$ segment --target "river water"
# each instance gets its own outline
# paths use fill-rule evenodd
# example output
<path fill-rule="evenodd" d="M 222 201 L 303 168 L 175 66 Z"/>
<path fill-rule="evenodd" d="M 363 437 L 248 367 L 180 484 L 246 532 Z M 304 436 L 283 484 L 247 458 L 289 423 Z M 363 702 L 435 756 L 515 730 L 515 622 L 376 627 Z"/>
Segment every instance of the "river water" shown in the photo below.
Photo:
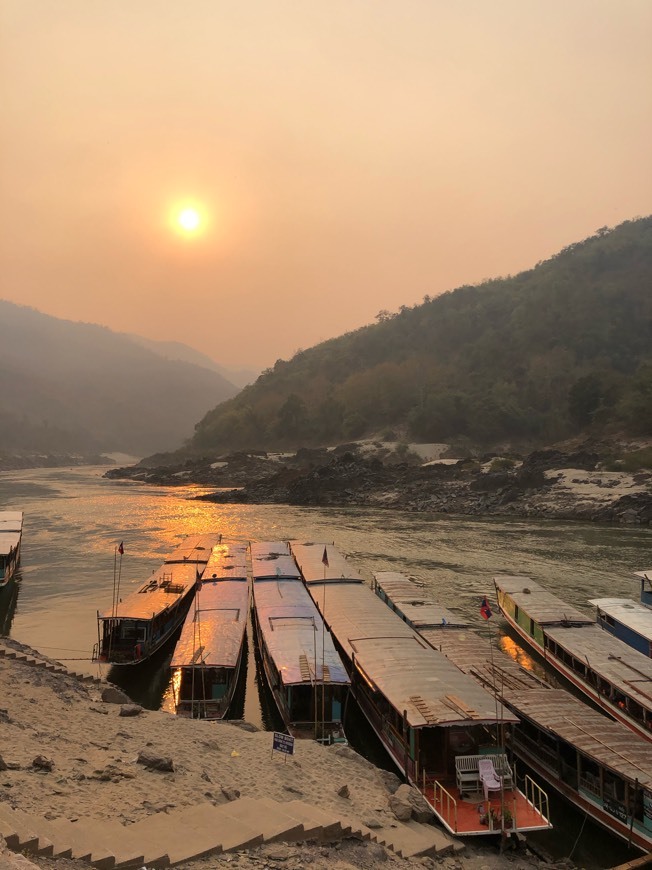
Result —
<path fill-rule="evenodd" d="M 21 579 L 0 592 L 0 634 L 8 634 L 79 670 L 98 668 L 87 660 L 97 639 L 97 612 L 111 607 L 115 547 L 123 540 L 122 597 L 160 565 L 164 556 L 188 533 L 216 531 L 230 538 L 268 540 L 287 539 L 334 541 L 368 580 L 378 570 L 402 570 L 423 582 L 443 604 L 461 612 L 486 632 L 478 614 L 483 595 L 492 600 L 492 575 L 505 572 L 529 575 L 574 605 L 589 610 L 587 598 L 605 596 L 636 597 L 638 591 L 632 572 L 651 565 L 651 529 L 526 520 L 482 519 L 362 509 L 323 509 L 270 505 L 224 505 L 192 500 L 204 491 L 199 487 L 164 488 L 102 479 L 105 468 L 86 467 L 70 469 L 33 469 L 0 473 L 0 507 L 25 510 Z M 587 867 L 604 867 L 619 862 L 623 849 L 588 822 L 582 830 L 583 815 L 570 813 L 565 806 L 558 808 L 554 835 L 546 833 L 540 842 L 555 855 L 568 855 L 581 831 L 573 858 Z M 238 711 L 248 720 L 268 729 L 279 724 L 264 687 L 258 679 L 251 642 Z M 169 680 L 167 657 L 129 683 L 112 671 L 109 677 L 123 684 L 134 698 L 149 707 L 166 706 Z M 346 732 L 357 749 L 378 762 L 387 764 L 374 736 L 353 708 Z M 507 635 L 502 642 L 514 656 L 522 654 Z M 493 631 L 503 632 L 498 614 L 490 623 Z"/>

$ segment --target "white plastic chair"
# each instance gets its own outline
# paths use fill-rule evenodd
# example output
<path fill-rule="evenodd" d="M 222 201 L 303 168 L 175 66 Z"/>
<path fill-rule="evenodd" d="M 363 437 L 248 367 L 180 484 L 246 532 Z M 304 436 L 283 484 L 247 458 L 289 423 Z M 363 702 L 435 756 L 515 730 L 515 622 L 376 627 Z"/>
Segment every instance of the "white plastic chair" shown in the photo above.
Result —
<path fill-rule="evenodd" d="M 478 760 L 478 769 L 483 788 L 485 800 L 489 800 L 489 791 L 501 791 L 501 782 L 496 773 L 493 763 L 490 758 Z"/>

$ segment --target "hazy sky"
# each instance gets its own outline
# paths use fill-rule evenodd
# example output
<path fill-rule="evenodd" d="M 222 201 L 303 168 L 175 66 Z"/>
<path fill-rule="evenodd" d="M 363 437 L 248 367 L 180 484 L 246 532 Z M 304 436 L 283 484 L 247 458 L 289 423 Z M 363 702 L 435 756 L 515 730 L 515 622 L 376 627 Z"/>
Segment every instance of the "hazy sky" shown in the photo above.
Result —
<path fill-rule="evenodd" d="M 0 0 L 0 296 L 58 316 L 190 344 L 227 365 L 261 366 L 371 321 L 380 309 L 393 310 L 466 283 L 520 271 L 601 227 L 652 212 L 652 0 L 139 0 Z M 203 218 L 202 233 L 186 237 L 171 226 L 174 208 L 192 204 Z"/>

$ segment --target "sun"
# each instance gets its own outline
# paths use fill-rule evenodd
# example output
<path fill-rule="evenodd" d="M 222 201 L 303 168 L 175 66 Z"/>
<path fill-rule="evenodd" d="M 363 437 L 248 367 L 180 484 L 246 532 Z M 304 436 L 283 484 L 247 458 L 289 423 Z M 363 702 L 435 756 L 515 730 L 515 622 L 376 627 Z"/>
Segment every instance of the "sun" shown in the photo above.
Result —
<path fill-rule="evenodd" d="M 179 228 L 184 232 L 190 234 L 196 233 L 200 229 L 202 221 L 201 216 L 198 210 L 192 207 L 183 207 L 178 213 L 176 219 Z"/>

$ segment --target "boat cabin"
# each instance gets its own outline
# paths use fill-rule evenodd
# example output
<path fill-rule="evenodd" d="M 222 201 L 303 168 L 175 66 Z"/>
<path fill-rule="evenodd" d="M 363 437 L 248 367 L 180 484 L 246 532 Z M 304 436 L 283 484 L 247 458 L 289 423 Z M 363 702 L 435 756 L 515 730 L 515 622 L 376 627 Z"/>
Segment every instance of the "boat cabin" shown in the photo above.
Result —
<path fill-rule="evenodd" d="M 17 570 L 19 562 L 23 520 L 23 511 L 0 511 L 0 587 L 7 584 Z"/>
<path fill-rule="evenodd" d="M 648 657 L 652 657 L 652 610 L 642 604 L 629 599 L 609 598 L 593 599 L 588 602 L 596 606 L 596 618 L 598 625 L 629 646 Z"/>

